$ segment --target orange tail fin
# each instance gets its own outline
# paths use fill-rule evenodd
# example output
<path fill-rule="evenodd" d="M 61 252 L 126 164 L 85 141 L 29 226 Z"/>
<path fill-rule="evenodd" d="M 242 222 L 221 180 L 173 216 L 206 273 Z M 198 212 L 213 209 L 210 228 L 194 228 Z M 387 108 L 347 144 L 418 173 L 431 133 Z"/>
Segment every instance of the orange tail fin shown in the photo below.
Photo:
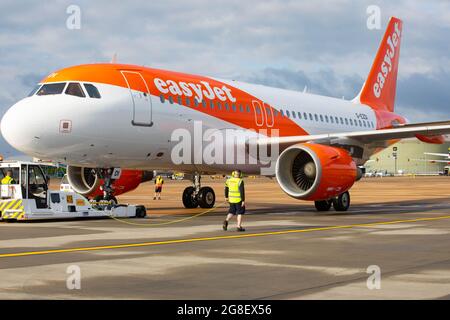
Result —
<path fill-rule="evenodd" d="M 395 101 L 397 76 L 400 50 L 400 45 L 402 33 L 402 21 L 392 16 L 378 50 L 374 61 L 367 79 L 359 95 L 359 99 L 360 103 L 365 104 L 377 110 L 383 110 L 393 112 Z"/>

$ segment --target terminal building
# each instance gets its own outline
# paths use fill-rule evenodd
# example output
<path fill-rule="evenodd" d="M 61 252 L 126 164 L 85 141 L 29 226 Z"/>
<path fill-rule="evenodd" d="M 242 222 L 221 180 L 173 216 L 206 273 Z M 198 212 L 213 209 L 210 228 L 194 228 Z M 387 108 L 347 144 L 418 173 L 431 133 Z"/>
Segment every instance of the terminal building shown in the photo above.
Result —
<path fill-rule="evenodd" d="M 377 153 L 371 157 L 369 161 L 365 163 L 366 172 L 372 173 L 379 172 L 384 172 L 388 174 L 421 174 L 430 175 L 441 174 L 445 172 L 446 167 L 448 168 L 450 160 L 446 157 L 430 155 L 424 153 L 432 153 L 449 154 L 450 141 L 441 145 L 424 143 L 416 139 L 405 139 Z M 434 161 L 439 159 L 441 162 Z"/>

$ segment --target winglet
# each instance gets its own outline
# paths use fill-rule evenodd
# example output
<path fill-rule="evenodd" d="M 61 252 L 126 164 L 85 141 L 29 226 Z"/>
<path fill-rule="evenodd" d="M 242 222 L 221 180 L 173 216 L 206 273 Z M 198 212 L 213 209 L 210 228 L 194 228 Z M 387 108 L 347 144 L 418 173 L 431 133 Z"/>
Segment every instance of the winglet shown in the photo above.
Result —
<path fill-rule="evenodd" d="M 383 110 L 393 112 L 395 102 L 397 75 L 400 51 L 400 47 L 402 32 L 402 21 L 395 17 L 391 17 L 385 33 L 378 50 L 374 61 L 368 76 L 359 95 L 354 99 L 377 110 Z"/>

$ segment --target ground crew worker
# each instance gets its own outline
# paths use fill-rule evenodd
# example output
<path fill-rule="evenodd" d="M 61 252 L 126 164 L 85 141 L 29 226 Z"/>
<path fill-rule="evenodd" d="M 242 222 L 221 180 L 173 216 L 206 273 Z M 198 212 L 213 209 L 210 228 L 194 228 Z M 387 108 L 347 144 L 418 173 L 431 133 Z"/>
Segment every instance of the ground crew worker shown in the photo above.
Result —
<path fill-rule="evenodd" d="M 157 196 L 159 201 L 160 199 L 161 201 L 161 197 L 162 187 L 164 183 L 162 176 L 158 175 L 155 180 L 155 192 L 153 200 L 156 200 Z"/>
<path fill-rule="evenodd" d="M 242 178 L 242 174 L 240 170 L 235 170 L 237 171 L 233 171 L 232 176 L 226 181 L 225 188 L 225 197 L 226 201 L 228 201 L 230 206 L 228 214 L 225 221 L 223 223 L 223 230 L 227 231 L 229 221 L 233 216 L 237 215 L 237 231 L 242 232 L 246 230 L 242 227 L 242 217 L 245 213 L 245 195 L 244 182 Z"/>
<path fill-rule="evenodd" d="M 12 176 L 12 171 L 10 170 L 8 170 L 6 176 L 1 180 L 1 184 L 3 185 L 12 184 L 16 184 L 16 183 Z"/>

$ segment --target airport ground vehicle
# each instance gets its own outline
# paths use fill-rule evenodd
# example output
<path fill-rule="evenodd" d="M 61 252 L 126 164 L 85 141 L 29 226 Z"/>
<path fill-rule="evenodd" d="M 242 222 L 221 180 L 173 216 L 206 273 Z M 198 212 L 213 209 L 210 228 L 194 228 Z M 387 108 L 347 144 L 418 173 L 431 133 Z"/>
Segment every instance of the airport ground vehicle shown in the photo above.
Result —
<path fill-rule="evenodd" d="M 73 191 L 61 190 L 48 190 L 49 178 L 45 176 L 40 164 L 32 162 L 9 161 L 7 162 L 0 162 L 0 178 L 4 177 L 7 171 L 12 171 L 13 184 L 5 184 L 0 186 L 0 215 L 2 221 L 9 221 L 53 219 L 83 218 L 92 217 L 105 217 L 109 216 L 118 217 L 144 217 L 146 214 L 145 207 L 133 205 L 113 205 L 107 202 L 91 202 L 83 196 Z"/>

